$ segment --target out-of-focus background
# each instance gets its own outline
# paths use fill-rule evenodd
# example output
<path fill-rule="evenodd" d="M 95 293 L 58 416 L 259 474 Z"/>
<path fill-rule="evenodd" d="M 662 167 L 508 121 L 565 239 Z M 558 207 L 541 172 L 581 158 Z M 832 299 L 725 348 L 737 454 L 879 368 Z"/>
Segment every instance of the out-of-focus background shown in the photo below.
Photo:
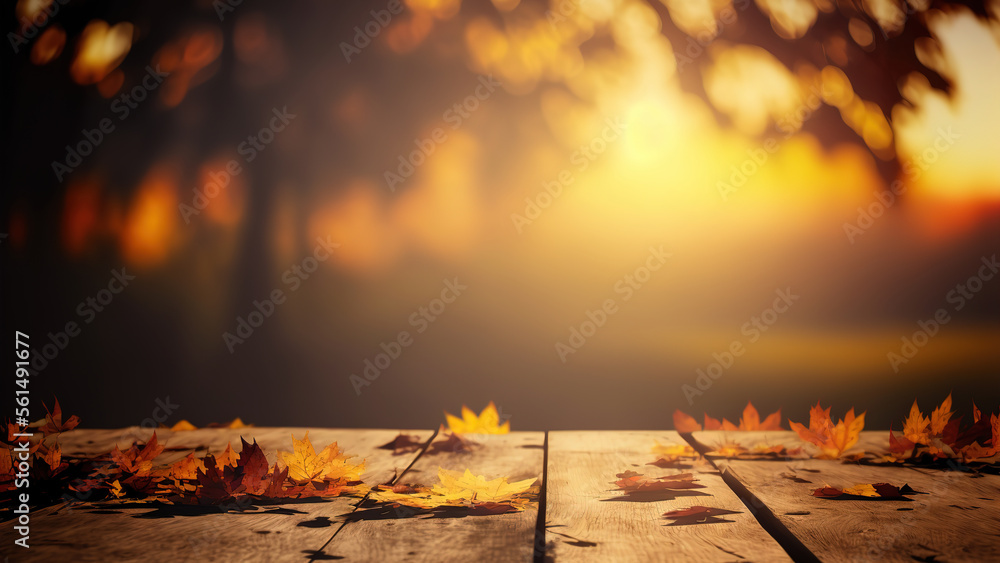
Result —
<path fill-rule="evenodd" d="M 360 2 L 198 0 L 155 4 L 90 0 L 20 0 L 5 7 L 3 61 L 3 333 L 29 332 L 34 356 L 31 390 L 36 410 L 54 395 L 87 426 L 126 426 L 155 416 L 168 425 L 184 418 L 198 425 L 240 417 L 259 425 L 430 427 L 465 403 L 477 410 L 493 399 L 514 429 L 667 428 L 674 408 L 734 419 L 747 401 L 801 421 L 818 398 L 838 415 L 851 406 L 867 411 L 869 428 L 898 426 L 914 397 L 927 407 L 954 391 L 958 413 L 1000 402 L 1000 277 L 994 273 L 1000 237 L 1000 169 L 996 138 L 1000 117 L 1000 2 L 979 3 L 971 9 L 942 2 L 527 0 L 404 0 Z"/>

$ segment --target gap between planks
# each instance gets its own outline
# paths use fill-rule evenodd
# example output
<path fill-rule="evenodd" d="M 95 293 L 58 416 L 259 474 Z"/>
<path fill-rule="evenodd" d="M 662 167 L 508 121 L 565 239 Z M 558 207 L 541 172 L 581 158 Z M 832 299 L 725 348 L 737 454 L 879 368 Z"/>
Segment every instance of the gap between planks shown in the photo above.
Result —
<path fill-rule="evenodd" d="M 440 432 L 440 428 L 434 430 L 432 435 L 423 445 L 417 454 L 403 470 L 397 473 L 389 483 L 394 485 L 424 454 L 433 442 Z M 324 550 L 335 538 L 340 531 L 346 526 L 352 522 L 348 519 L 345 519 L 324 544 L 318 548 L 310 558 L 308 563 L 312 563 L 323 554 Z M 362 504 L 370 497 L 370 491 L 355 504 L 352 514 L 357 511 Z"/>

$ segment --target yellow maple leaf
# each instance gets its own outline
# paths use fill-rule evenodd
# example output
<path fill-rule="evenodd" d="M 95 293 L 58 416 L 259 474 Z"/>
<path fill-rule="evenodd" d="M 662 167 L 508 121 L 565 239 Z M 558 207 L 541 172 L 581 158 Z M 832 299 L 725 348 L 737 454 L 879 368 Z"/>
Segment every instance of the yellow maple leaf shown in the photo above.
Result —
<path fill-rule="evenodd" d="M 867 497 L 879 497 L 880 495 L 872 484 L 860 484 L 843 489 L 843 494 Z"/>
<path fill-rule="evenodd" d="M 439 483 L 430 488 L 403 488 L 403 492 L 397 492 L 401 487 L 379 487 L 371 493 L 371 497 L 374 501 L 395 503 L 418 508 L 430 509 L 442 506 L 467 506 L 503 504 L 515 510 L 522 510 L 529 499 L 524 495 L 535 482 L 535 478 L 510 483 L 505 476 L 488 481 L 483 475 L 474 475 L 468 468 L 462 473 L 439 468 L 438 475 Z"/>
<path fill-rule="evenodd" d="M 347 462 L 355 456 L 343 455 L 336 442 L 331 443 L 317 455 L 306 433 L 302 440 L 298 440 L 292 435 L 293 447 L 293 452 L 278 451 L 278 458 L 288 467 L 288 478 L 298 483 L 323 480 L 330 481 L 351 482 L 360 481 L 360 475 L 366 470 L 364 461 L 356 465 Z"/>
<path fill-rule="evenodd" d="M 189 431 L 196 430 L 198 428 L 185 419 L 182 419 L 169 429 L 174 432 L 185 431 Z"/>
<path fill-rule="evenodd" d="M 473 433 L 478 434 L 509 434 L 510 428 L 509 420 L 500 425 L 499 414 L 495 405 L 492 400 L 478 416 L 466 406 L 462 406 L 462 419 L 445 412 L 446 420 L 451 431 L 455 434 Z"/>
<path fill-rule="evenodd" d="M 110 484 L 110 488 L 109 490 L 112 495 L 116 498 L 121 498 L 125 494 L 122 486 L 120 482 L 116 479 Z"/>
<path fill-rule="evenodd" d="M 689 445 L 678 445 L 674 444 L 668 445 L 661 445 L 657 440 L 654 447 L 650 451 L 661 459 L 668 461 L 673 461 L 683 457 L 698 457 L 697 452 Z"/>

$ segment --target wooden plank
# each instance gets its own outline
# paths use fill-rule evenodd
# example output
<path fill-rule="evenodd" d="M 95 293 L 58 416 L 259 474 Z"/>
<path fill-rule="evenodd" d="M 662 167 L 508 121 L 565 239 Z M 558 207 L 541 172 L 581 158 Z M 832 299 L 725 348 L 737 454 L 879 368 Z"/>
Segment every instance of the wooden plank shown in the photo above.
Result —
<path fill-rule="evenodd" d="M 352 511 L 357 498 L 339 497 L 329 500 L 291 503 L 241 512 L 224 513 L 210 506 L 206 511 L 198 508 L 156 509 L 141 505 L 86 504 L 77 508 L 51 507 L 32 514 L 29 550 L 12 547 L 12 523 L 4 523 L 1 553 L 19 561 L 52 561 L 56 560 L 107 561 L 132 560 L 157 561 L 303 561 L 332 537 L 342 522 L 341 516 Z M 232 440 L 234 450 L 240 450 L 239 436 L 254 436 L 273 464 L 277 449 L 291 451 L 291 435 L 301 438 L 306 431 L 317 450 L 336 440 L 343 451 L 366 458 L 366 471 L 361 478 L 371 485 L 386 482 L 405 469 L 419 453 L 394 456 L 392 451 L 377 448 L 399 434 L 393 430 L 271 428 L 248 428 L 239 430 L 207 429 L 166 435 L 167 443 L 182 448 L 181 453 L 207 444 L 217 454 Z M 103 453 L 123 431 L 81 431 L 65 441 L 82 452 L 88 444 Z M 404 431 L 424 441 L 431 439 L 432 430 Z"/>
<path fill-rule="evenodd" d="M 762 460 L 716 459 L 714 463 L 750 495 L 749 502 L 770 514 L 820 561 L 880 560 L 891 561 L 983 561 L 1000 559 L 1000 476 L 911 467 L 862 465 L 835 461 L 809 459 L 780 461 Z M 910 500 L 832 500 L 813 497 L 812 490 L 826 485 L 842 488 L 858 484 L 886 482 L 898 486 L 908 484 L 920 494 L 910 496 Z M 881 440 L 887 440 L 887 431 L 877 431 L 861 436 L 869 452 L 877 449 Z M 696 438 L 704 444 L 720 438 L 707 433 L 696 433 Z"/>
<path fill-rule="evenodd" d="M 704 460 L 693 461 L 683 469 L 661 468 L 646 464 L 656 460 L 650 449 L 658 442 L 665 445 L 687 443 L 674 431 L 644 431 L 549 432 L 546 496 L 546 557 L 551 554 L 556 561 L 726 561 L 743 558 L 758 561 L 790 561 L 789 557 L 774 539 L 756 522 L 755 518 L 723 481 L 716 470 Z M 651 478 L 692 471 L 705 488 L 671 492 L 649 502 L 627 501 L 611 482 L 624 470 L 635 471 Z M 667 511 L 688 509 L 696 504 L 736 512 L 718 517 L 722 522 L 688 525 L 673 525 L 661 515 Z"/>
<path fill-rule="evenodd" d="M 390 561 L 531 561 L 534 556 L 533 546 L 537 519 L 537 507 L 530 507 L 523 512 L 458 518 L 414 517 L 403 511 L 398 511 L 399 516 L 386 519 L 351 521 L 341 529 L 317 559 L 342 557 L 355 560 Z M 412 468 L 397 481 L 412 484 L 432 484 L 436 482 L 438 467 L 454 471 L 470 470 L 487 478 L 506 477 L 511 481 L 536 478 L 540 484 L 543 474 L 544 432 L 514 432 L 504 435 L 472 436 L 483 445 L 468 452 L 430 453 L 434 446 L 418 459 Z M 435 441 L 442 442 L 443 436 Z"/>

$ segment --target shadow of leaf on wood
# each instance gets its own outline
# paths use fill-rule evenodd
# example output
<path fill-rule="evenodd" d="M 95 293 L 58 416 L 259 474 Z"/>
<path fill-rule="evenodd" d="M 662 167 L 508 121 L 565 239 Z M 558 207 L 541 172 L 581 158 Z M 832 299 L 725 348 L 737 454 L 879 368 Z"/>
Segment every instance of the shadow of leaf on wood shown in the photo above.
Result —
<path fill-rule="evenodd" d="M 665 513 L 664 517 L 673 521 L 667 526 L 682 526 L 704 524 L 733 523 L 736 521 L 719 517 L 721 516 L 740 513 L 742 512 L 712 507 L 697 506 L 693 506 L 687 509 L 672 511 Z"/>
<path fill-rule="evenodd" d="M 631 492 L 620 496 L 616 496 L 609 498 L 601 499 L 601 502 L 657 502 L 675 499 L 679 497 L 702 496 L 712 496 L 707 493 L 693 490 L 677 490 L 663 489 L 665 490 Z"/>
<path fill-rule="evenodd" d="M 303 553 L 309 561 L 336 560 L 340 560 L 346 557 L 327 554 L 321 551 L 317 550 L 304 550 L 300 553 Z"/>
<path fill-rule="evenodd" d="M 371 506 L 342 515 L 348 522 L 364 520 L 378 520 L 408 518 L 462 518 L 472 516 L 482 516 L 502 514 L 518 511 L 507 504 L 487 503 L 480 504 L 475 507 L 455 506 L 444 506 L 431 509 L 410 507 L 402 505 L 383 505 L 373 506 L 365 504 L 361 506 Z"/>
<path fill-rule="evenodd" d="M 195 517 L 213 514 L 231 513 L 238 515 L 286 515 L 307 514 L 305 512 L 284 506 L 249 504 L 243 507 L 212 505 L 178 505 L 155 502 L 143 503 L 113 504 L 102 503 L 93 505 L 93 509 L 77 508 L 77 510 L 85 510 L 89 514 L 103 515 L 108 514 L 121 514 L 127 511 L 148 510 L 150 511 L 132 515 L 133 518 L 146 519 L 156 519 L 182 517 Z"/>
<path fill-rule="evenodd" d="M 572 541 L 562 541 L 567 545 L 578 547 L 596 547 L 598 543 L 580 539 L 565 533 L 555 531 L 550 528 L 563 527 L 563 525 L 548 525 L 546 528 L 546 533 L 557 535 Z"/>

